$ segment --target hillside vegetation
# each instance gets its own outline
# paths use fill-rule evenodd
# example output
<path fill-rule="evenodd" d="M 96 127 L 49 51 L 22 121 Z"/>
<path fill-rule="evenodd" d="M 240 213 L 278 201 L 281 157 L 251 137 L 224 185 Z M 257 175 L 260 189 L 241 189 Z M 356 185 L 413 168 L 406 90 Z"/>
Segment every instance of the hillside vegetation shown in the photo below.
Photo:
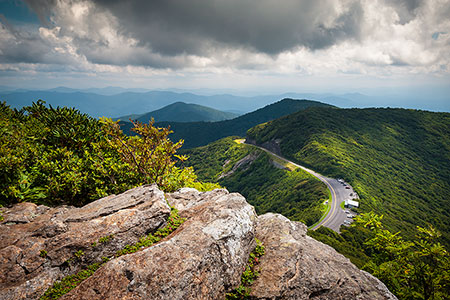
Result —
<path fill-rule="evenodd" d="M 248 131 L 247 136 L 260 144 L 279 138 L 281 151 L 286 156 L 302 164 L 309 166 L 325 175 L 337 178 L 342 177 L 352 185 L 361 198 L 361 212 L 373 211 L 384 216 L 383 222 L 387 228 L 394 232 L 400 231 L 403 236 L 411 238 L 415 235 L 415 227 L 419 225 L 425 227 L 429 224 L 433 225 L 442 233 L 444 244 L 450 246 L 450 114 L 400 109 L 342 109 L 312 108 L 254 127 Z"/>
<path fill-rule="evenodd" d="M 144 123 L 148 123 L 153 117 L 156 122 L 166 121 L 187 122 L 191 122 L 204 121 L 208 122 L 228 120 L 237 117 L 238 115 L 233 113 L 220 111 L 212 108 L 196 104 L 189 104 L 182 102 L 176 102 L 154 111 L 138 115 L 131 115 L 118 118 L 126 122 L 131 118 L 132 119 Z"/>
<path fill-rule="evenodd" d="M 245 196 L 248 202 L 254 206 L 258 214 L 263 214 L 267 212 L 275 212 L 283 214 L 292 220 L 304 222 L 308 225 L 312 225 L 319 220 L 323 213 L 324 206 L 322 203 L 329 198 L 329 192 L 325 185 L 313 176 L 300 169 L 290 171 L 282 168 L 281 164 L 276 162 L 265 152 L 249 145 L 236 143 L 231 136 L 202 147 L 180 150 L 182 154 L 189 155 L 189 159 L 184 163 L 194 168 L 199 180 L 218 183 L 232 192 L 238 192 Z"/>
<path fill-rule="evenodd" d="M 330 105 L 315 101 L 303 100 L 284 99 L 275 103 L 266 106 L 253 112 L 241 116 L 231 120 L 210 123 L 202 122 L 183 123 L 175 122 L 159 122 L 154 125 L 164 127 L 170 126 L 174 133 L 169 137 L 173 140 L 184 139 L 184 148 L 191 148 L 206 145 L 209 143 L 228 136 L 245 136 L 247 130 L 255 125 L 287 115 L 313 106 L 330 107 Z"/>
<path fill-rule="evenodd" d="M 19 110 L 13 110 L 4 103 L 0 103 L 0 206 L 26 201 L 50 205 L 67 204 L 79 206 L 113 193 L 117 194 L 131 188 L 144 184 L 157 183 L 163 190 L 172 191 L 185 186 L 192 186 L 201 189 L 213 187 L 218 185 L 204 185 L 196 181 L 196 177 L 191 168 L 179 168 L 174 166 L 176 159 L 184 160 L 183 157 L 175 155 L 177 149 L 181 147 L 182 142 L 173 143 L 167 137 L 169 130 L 161 128 L 157 129 L 150 124 L 136 124 L 134 129 L 138 136 L 127 137 L 119 129 L 119 125 L 108 119 L 96 120 L 71 108 L 60 108 L 46 107 L 43 102 L 39 101 L 31 106 Z"/>

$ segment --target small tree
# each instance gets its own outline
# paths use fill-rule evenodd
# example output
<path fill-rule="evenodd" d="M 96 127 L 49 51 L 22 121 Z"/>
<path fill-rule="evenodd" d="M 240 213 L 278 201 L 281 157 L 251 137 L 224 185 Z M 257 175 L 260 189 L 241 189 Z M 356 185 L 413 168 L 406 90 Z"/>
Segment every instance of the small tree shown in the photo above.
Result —
<path fill-rule="evenodd" d="M 125 162 L 129 164 L 133 171 L 142 176 L 142 182 L 147 184 L 154 183 L 164 189 L 169 183 L 169 177 L 173 174 L 175 162 L 172 158 L 176 157 L 182 161 L 188 159 L 184 156 L 175 155 L 176 151 L 183 145 L 183 139 L 174 144 L 167 136 L 173 132 L 168 128 L 158 128 L 153 126 L 154 122 L 153 117 L 149 124 L 131 121 L 135 127 L 131 129 L 139 136 L 128 137 L 121 131 L 118 122 L 115 122 L 108 118 L 101 118 L 101 122 L 104 124 L 104 131 L 107 135 L 107 141 L 121 156 Z"/>

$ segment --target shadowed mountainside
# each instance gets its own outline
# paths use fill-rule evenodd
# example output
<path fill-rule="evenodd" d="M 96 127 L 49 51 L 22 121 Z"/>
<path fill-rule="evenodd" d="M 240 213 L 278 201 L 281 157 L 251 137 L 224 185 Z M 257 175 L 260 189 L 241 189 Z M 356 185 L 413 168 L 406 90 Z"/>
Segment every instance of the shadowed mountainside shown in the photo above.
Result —
<path fill-rule="evenodd" d="M 289 114 L 295 112 L 316 106 L 325 107 L 331 107 L 330 105 L 315 101 L 305 100 L 284 99 L 275 103 L 266 106 L 253 112 L 243 115 L 231 120 L 216 122 L 194 122 L 190 123 L 168 122 L 158 122 L 154 126 L 165 127 L 170 126 L 174 133 L 169 137 L 175 141 L 181 139 L 185 139 L 184 148 L 198 147 L 228 136 L 245 136 L 247 130 L 255 125 L 269 121 Z M 124 132 L 129 133 L 131 126 L 125 122 L 121 122 L 121 127 Z"/>

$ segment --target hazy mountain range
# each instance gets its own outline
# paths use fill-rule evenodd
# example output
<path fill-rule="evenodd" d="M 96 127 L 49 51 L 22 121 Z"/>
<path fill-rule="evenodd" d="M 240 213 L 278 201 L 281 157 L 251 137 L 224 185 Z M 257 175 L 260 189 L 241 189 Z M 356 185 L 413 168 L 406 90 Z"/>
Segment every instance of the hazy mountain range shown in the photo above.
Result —
<path fill-rule="evenodd" d="M 201 91 L 196 94 L 187 92 L 169 91 L 150 91 L 146 89 L 127 89 L 116 87 L 81 89 L 75 89 L 60 87 L 48 90 L 17 90 L 0 86 L 0 101 L 4 101 L 13 108 L 20 108 L 40 99 L 53 106 L 65 106 L 74 107 L 94 117 L 104 116 L 117 118 L 121 116 L 154 111 L 176 102 L 183 102 L 201 105 L 227 112 L 242 114 L 253 111 L 284 98 L 309 99 L 319 101 L 344 108 L 357 107 L 361 108 L 368 107 L 401 107 L 450 112 L 450 102 L 447 95 L 441 93 L 430 91 L 429 101 L 423 101 L 424 95 L 389 94 L 385 96 L 370 96 L 359 93 L 333 94 L 329 93 L 290 93 L 253 96 L 240 96 L 229 94 L 211 94 L 211 90 L 201 96 Z"/>

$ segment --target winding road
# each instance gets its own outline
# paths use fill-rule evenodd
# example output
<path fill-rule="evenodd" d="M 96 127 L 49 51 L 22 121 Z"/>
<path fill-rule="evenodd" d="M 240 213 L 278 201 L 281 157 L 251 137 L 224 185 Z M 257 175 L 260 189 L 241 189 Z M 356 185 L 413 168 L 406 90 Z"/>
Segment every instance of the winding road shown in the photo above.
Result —
<path fill-rule="evenodd" d="M 295 163 L 272 152 L 264 148 L 251 144 L 245 143 L 258 148 L 280 159 L 306 171 L 325 183 L 330 191 L 332 197 L 331 206 L 326 215 L 320 222 L 309 228 L 315 230 L 322 226 L 328 227 L 338 233 L 340 232 L 340 227 L 344 222 L 347 218 L 347 214 L 345 212 L 340 206 L 341 203 L 350 198 L 350 194 L 354 192 L 352 187 L 346 183 L 345 183 L 348 189 L 340 182 L 336 179 L 326 177 L 310 169 Z"/>

